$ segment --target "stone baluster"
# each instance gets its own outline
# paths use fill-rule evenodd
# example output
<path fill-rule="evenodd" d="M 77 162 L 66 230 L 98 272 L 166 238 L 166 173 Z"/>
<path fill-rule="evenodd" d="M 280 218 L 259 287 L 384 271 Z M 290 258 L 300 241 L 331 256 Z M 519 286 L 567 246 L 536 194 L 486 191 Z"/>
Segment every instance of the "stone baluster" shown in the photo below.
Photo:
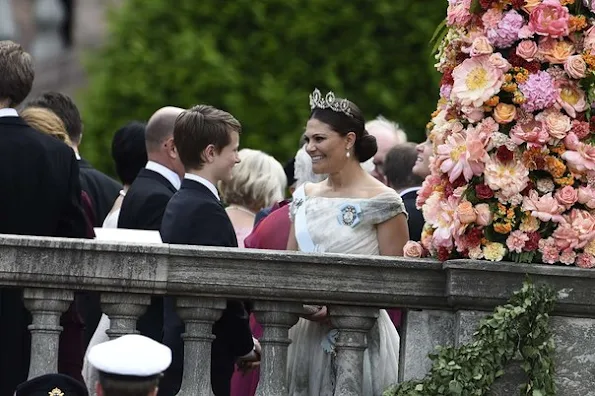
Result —
<path fill-rule="evenodd" d="M 275 302 L 262 301 L 255 303 L 254 311 L 257 319 L 263 328 L 263 335 L 260 340 L 262 351 L 259 385 L 256 392 L 256 396 L 286 396 L 288 393 L 286 376 L 288 348 L 291 342 L 288 336 L 289 329 L 298 321 L 300 313 L 303 313 L 303 305 L 299 303 Z"/>
<path fill-rule="evenodd" d="M 118 293 L 102 293 L 101 300 L 103 312 L 110 318 L 110 328 L 105 332 L 111 340 L 127 334 L 135 334 L 139 333 L 136 329 L 136 324 L 139 316 L 143 314 L 150 302 L 150 296 L 146 295 Z"/>
<path fill-rule="evenodd" d="M 63 312 L 67 310 L 74 298 L 74 294 L 72 291 L 56 289 L 25 289 L 23 295 L 26 308 L 31 312 L 32 318 L 32 324 L 28 327 L 31 333 L 31 356 L 29 370 L 29 379 L 48 373 L 54 373 L 58 371 L 59 337 L 63 328 L 60 325 L 60 318 Z"/>
<path fill-rule="evenodd" d="M 378 316 L 379 310 L 374 308 L 343 306 L 331 306 L 329 309 L 332 325 L 340 331 L 335 345 L 336 349 L 336 383 L 334 396 L 363 396 L 363 378 L 364 352 L 367 346 L 367 334 L 373 326 Z"/>
<path fill-rule="evenodd" d="M 222 312 L 226 306 L 226 300 L 221 298 L 193 297 L 178 297 L 176 301 L 177 313 L 184 322 L 185 326 L 185 332 L 182 336 L 184 343 L 184 366 L 181 388 L 177 396 L 212 395 L 210 379 L 211 343 L 215 337 L 212 333 L 212 327 L 215 321 L 221 317 Z"/>
<path fill-rule="evenodd" d="M 47 58 L 60 53 L 63 48 L 63 42 L 60 33 L 60 29 L 62 25 L 65 15 L 62 3 L 58 0 L 35 0 L 34 11 L 35 36 L 32 48 L 32 55 L 37 59 Z"/>

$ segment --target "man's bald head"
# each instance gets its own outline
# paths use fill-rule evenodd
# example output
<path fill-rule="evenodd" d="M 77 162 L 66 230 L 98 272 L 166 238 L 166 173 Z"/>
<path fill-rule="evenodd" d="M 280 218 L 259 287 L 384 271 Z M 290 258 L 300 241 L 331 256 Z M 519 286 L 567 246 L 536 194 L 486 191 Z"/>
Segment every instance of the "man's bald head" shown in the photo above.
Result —
<path fill-rule="evenodd" d="M 159 151 L 161 145 L 164 141 L 173 136 L 173 132 L 176 119 L 185 109 L 169 106 L 158 109 L 152 116 L 151 116 L 147 124 L 145 134 L 145 138 L 147 150 L 148 153 L 153 153 Z"/>

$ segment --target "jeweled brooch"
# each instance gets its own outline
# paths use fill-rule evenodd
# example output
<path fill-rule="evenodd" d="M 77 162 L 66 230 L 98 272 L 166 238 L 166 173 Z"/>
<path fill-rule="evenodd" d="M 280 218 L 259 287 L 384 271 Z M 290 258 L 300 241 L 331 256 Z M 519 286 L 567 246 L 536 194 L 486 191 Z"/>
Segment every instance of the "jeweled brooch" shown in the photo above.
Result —
<path fill-rule="evenodd" d="M 361 209 L 359 205 L 353 204 L 343 204 L 340 208 L 340 213 L 338 217 L 339 224 L 349 226 L 353 228 L 360 222 Z"/>

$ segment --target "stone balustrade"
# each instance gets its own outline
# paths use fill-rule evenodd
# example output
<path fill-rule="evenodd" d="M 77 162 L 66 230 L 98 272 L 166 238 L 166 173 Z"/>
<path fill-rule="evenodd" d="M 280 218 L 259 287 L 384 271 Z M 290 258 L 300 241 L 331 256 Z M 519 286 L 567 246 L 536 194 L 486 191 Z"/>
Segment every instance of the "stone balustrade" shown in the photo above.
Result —
<path fill-rule="evenodd" d="M 365 334 L 373 323 L 378 308 L 399 307 L 407 309 L 401 333 L 400 379 L 423 378 L 429 366 L 427 355 L 438 345 L 455 345 L 468 341 L 479 319 L 495 306 L 504 302 L 521 285 L 527 274 L 537 283 L 547 283 L 557 291 L 559 300 L 551 322 L 555 333 L 558 395 L 595 396 L 595 271 L 576 268 L 465 261 L 453 261 L 442 264 L 432 260 L 266 251 L 186 246 L 109 243 L 96 241 L 0 235 L 0 287 L 15 286 L 23 288 L 25 303 L 33 316 L 30 377 L 56 371 L 60 314 L 67 309 L 76 291 L 99 291 L 104 311 L 111 319 L 108 334 L 111 338 L 136 331 L 135 322 L 154 295 L 175 295 L 179 315 L 185 322 L 185 369 L 180 395 L 210 395 L 209 360 L 212 324 L 218 317 L 228 297 L 253 300 L 255 315 L 263 326 L 261 378 L 257 396 L 287 395 L 285 380 L 289 329 L 297 320 L 303 304 L 323 304 L 330 307 L 331 321 L 341 332 L 337 342 L 337 362 L 336 395 L 362 395 L 362 358 L 366 343 Z M 518 370 L 512 370 L 495 387 L 493 395 L 514 395 L 520 380 Z"/>

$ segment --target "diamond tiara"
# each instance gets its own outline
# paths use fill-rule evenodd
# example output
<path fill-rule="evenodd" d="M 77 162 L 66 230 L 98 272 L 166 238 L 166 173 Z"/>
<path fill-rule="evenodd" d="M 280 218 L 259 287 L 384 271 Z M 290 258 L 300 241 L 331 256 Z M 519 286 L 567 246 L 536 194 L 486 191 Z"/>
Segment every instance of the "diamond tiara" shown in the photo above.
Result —
<path fill-rule="evenodd" d="M 330 91 L 323 97 L 320 91 L 316 88 L 313 92 L 309 97 L 311 110 L 314 110 L 316 108 L 325 109 L 329 108 L 336 112 L 340 112 L 352 118 L 351 110 L 349 105 L 349 101 L 345 99 L 337 99 L 332 91 Z"/>

